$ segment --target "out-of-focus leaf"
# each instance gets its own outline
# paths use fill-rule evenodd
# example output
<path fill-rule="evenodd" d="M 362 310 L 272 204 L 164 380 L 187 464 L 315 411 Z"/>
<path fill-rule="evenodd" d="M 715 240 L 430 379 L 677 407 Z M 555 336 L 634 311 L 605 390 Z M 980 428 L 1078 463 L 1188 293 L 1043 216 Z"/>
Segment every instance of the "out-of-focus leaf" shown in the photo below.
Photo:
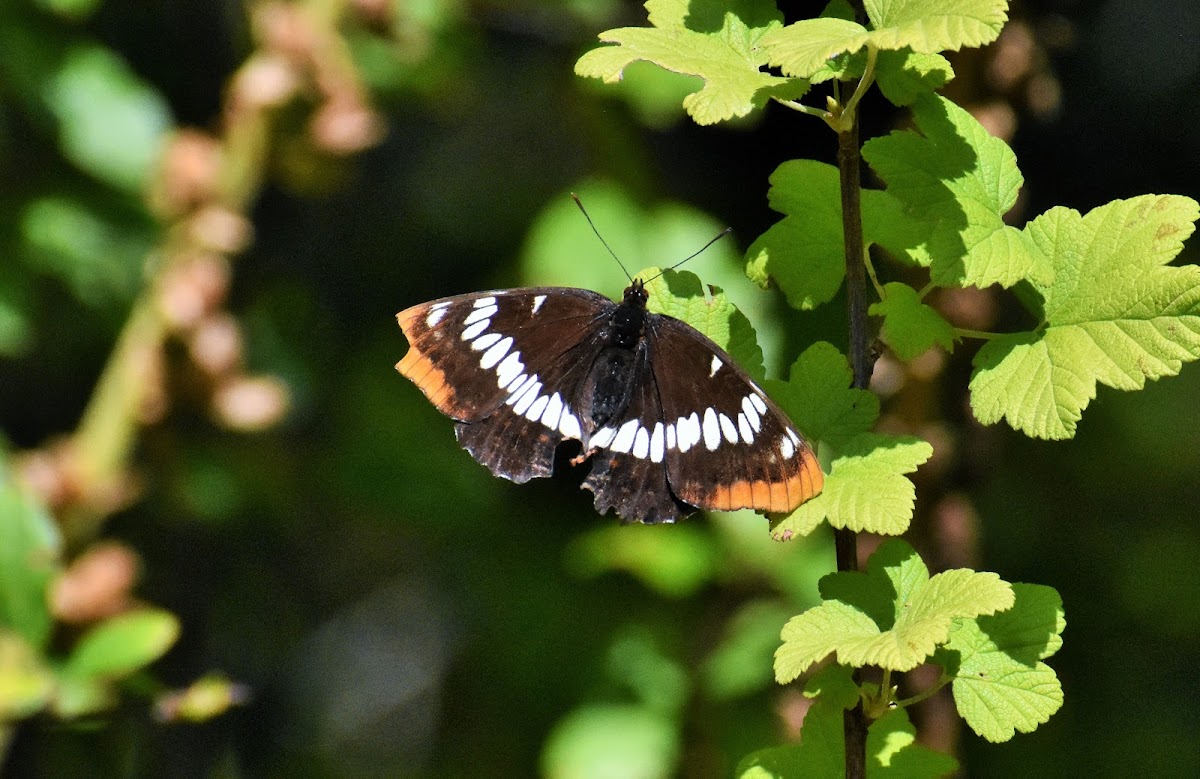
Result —
<path fill-rule="evenodd" d="M 53 620 L 47 606 L 46 591 L 50 580 L 59 569 L 60 541 L 56 525 L 42 508 L 33 503 L 9 479 L 0 460 L 0 629 L 12 630 L 36 649 L 44 648 L 49 638 Z"/>
<path fill-rule="evenodd" d="M 159 157 L 165 132 L 173 125 L 168 107 L 161 96 L 132 72 L 127 65 L 108 49 L 94 45 L 83 45 L 69 51 L 50 87 L 48 97 L 49 107 L 59 121 L 59 139 L 64 155 L 80 167 L 103 181 L 128 192 L 138 192 Z"/>
<path fill-rule="evenodd" d="M 62 279 L 82 302 L 97 305 L 114 300 L 124 301 L 132 298 L 140 283 L 142 261 L 150 245 L 150 235 L 113 224 L 81 200 L 52 194 L 32 201 L 21 214 L 21 228 L 31 262 L 41 269 Z"/>
<path fill-rule="evenodd" d="M 43 707 L 48 700 L 53 686 L 53 677 L 26 641 L 16 634 L 5 630 L 0 630 L 0 727 L 5 722 L 29 716 Z"/>
<path fill-rule="evenodd" d="M 711 580 L 717 564 L 717 553 L 710 537 L 691 526 L 672 527 L 660 526 L 620 526 L 610 525 L 597 528 L 579 537 L 567 550 L 567 566 L 580 576 L 593 576 L 612 570 L 625 570 L 662 595 L 668 597 L 686 597 Z"/>
<path fill-rule="evenodd" d="M 164 610 L 148 608 L 123 614 L 101 623 L 82 637 L 64 666 L 64 675 L 82 678 L 96 677 L 105 678 L 118 678 L 136 671 L 161 657 L 175 643 L 180 631 L 178 619 L 172 614 Z"/>
<path fill-rule="evenodd" d="M 87 18 L 98 8 L 102 0 L 35 0 L 35 4 L 48 11 L 57 15 L 77 20 L 81 20 Z"/>
<path fill-rule="evenodd" d="M 544 748 L 541 761 L 543 774 L 550 779 L 605 779 L 609 777 L 637 777 L 647 779 L 672 776 L 678 760 L 680 747 L 676 725 L 668 718 L 638 706 L 598 705 L 581 708 L 569 714 L 554 727 Z"/>

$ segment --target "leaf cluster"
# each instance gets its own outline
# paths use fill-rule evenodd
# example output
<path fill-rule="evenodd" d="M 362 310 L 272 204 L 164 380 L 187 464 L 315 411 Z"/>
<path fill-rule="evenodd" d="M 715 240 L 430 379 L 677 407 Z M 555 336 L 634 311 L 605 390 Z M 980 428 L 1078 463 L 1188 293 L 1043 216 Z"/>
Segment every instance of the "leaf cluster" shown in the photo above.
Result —
<path fill-rule="evenodd" d="M 1128 391 L 1179 372 L 1183 363 L 1200 358 L 1200 267 L 1171 265 L 1193 230 L 1200 208 L 1190 197 L 1148 194 L 1103 205 L 1086 214 L 1056 206 L 1018 228 L 1005 221 L 1024 181 L 1012 150 L 965 110 L 933 92 L 954 76 L 943 53 L 994 41 L 1008 15 L 1004 0 L 865 0 L 865 25 L 842 0 L 831 2 L 821 17 L 787 25 L 771 3 L 746 2 L 727 7 L 685 0 L 649 0 L 649 27 L 611 30 L 576 65 L 577 74 L 616 83 L 628 65 L 642 60 L 701 80 L 702 86 L 683 99 L 683 109 L 700 125 L 747 117 L 771 101 L 819 118 L 840 133 L 852 127 L 861 95 L 875 84 L 892 103 L 912 109 L 913 127 L 868 140 L 860 152 L 884 187 L 860 190 L 864 263 L 876 297 L 869 314 L 880 318 L 882 340 L 899 360 L 909 361 L 934 348 L 952 352 L 964 339 L 982 340 L 969 385 L 972 410 L 983 424 L 1004 421 L 1029 437 L 1069 439 L 1100 384 Z M 940 685 L 951 684 L 959 713 L 977 734 L 996 742 L 1036 728 L 1063 704 L 1061 685 L 1044 660 L 1059 649 L 1064 620 L 1058 593 L 1044 586 L 1006 583 L 994 574 L 955 569 L 931 575 L 911 547 L 895 539 L 880 546 L 864 572 L 840 571 L 821 580 L 822 604 L 789 620 L 774 662 L 777 681 L 787 683 L 832 657 L 836 664 L 810 681 L 811 707 L 800 744 L 752 755 L 742 766 L 743 777 L 842 772 L 841 711 L 860 704 L 873 720 L 868 753 L 874 775 L 936 775 L 953 769 L 946 759 L 911 745 L 911 728 L 890 677 L 929 662 L 941 668 Z M 764 383 L 818 450 L 827 477 L 824 491 L 788 516 L 772 518 L 772 536 L 782 540 L 809 533 L 824 521 L 837 528 L 899 536 L 912 518 L 914 491 L 909 475 L 933 454 L 927 441 L 872 431 L 880 409 L 874 394 L 852 388 L 849 364 L 833 345 L 818 342 L 796 357 L 787 380 Z M 770 178 L 769 203 L 783 218 L 754 241 L 746 253 L 746 275 L 761 286 L 775 285 L 795 309 L 810 310 L 832 301 L 844 282 L 846 259 L 839 171 L 830 165 L 801 159 L 781 163 Z M 1029 327 L 1018 332 L 984 333 L 958 328 L 928 302 L 936 289 L 994 286 L 1012 290 L 1028 312 Z M 758 373 L 762 357 L 744 337 L 731 341 L 730 315 L 712 313 L 669 284 L 653 293 L 658 308 L 694 323 Z M 929 275 L 924 288 L 880 278 L 877 261 Z M 849 668 L 881 668 L 883 683 L 854 685 Z M 826 81 L 835 86 L 822 108 L 801 101 Z M 841 83 L 853 84 L 853 94 L 843 99 Z"/>

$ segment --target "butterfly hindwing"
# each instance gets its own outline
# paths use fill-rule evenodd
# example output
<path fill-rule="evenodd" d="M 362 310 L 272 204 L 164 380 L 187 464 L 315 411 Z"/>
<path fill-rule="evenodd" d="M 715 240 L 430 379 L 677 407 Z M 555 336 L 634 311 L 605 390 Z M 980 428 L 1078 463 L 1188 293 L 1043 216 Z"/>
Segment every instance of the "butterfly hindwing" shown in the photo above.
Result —
<path fill-rule="evenodd" d="M 397 315 L 411 348 L 396 368 L 415 383 L 439 410 L 459 422 L 455 432 L 461 444 L 496 475 L 518 482 L 550 475 L 555 447 L 564 439 L 581 437 L 580 423 L 563 388 L 577 386 L 596 348 L 596 320 L 605 318 L 616 305 L 601 295 L 584 290 L 557 288 L 529 288 L 459 296 L 417 305 Z"/>
<path fill-rule="evenodd" d="M 665 427 L 662 423 L 661 388 L 657 385 L 651 364 L 651 355 L 648 344 L 639 351 L 635 365 L 635 391 L 623 413 L 607 425 L 594 431 L 591 441 L 591 472 L 582 485 L 595 493 L 595 509 L 602 514 L 612 509 L 623 518 L 634 518 L 647 524 L 678 521 L 695 510 L 676 498 L 668 483 L 665 461 Z"/>
<path fill-rule="evenodd" d="M 669 390 L 662 392 L 662 418 L 667 427 L 665 461 L 669 484 L 676 497 L 698 507 L 716 510 L 752 509 L 773 512 L 789 512 L 820 491 L 824 477 L 812 451 L 786 415 L 725 351 L 690 326 L 666 316 L 652 316 L 648 324 L 648 341 L 655 355 L 651 365 L 659 386 L 669 385 Z"/>

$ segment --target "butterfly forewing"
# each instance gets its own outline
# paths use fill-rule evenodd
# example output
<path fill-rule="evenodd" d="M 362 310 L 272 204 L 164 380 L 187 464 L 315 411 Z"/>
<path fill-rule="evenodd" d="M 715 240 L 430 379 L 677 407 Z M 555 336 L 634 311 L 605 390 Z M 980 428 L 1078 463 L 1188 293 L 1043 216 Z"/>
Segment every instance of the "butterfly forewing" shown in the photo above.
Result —
<path fill-rule="evenodd" d="M 752 509 L 773 512 L 789 512 L 821 490 L 824 476 L 811 449 L 795 429 L 789 418 L 725 351 L 691 327 L 667 316 L 652 316 L 648 336 L 653 355 L 651 363 L 661 395 L 666 447 L 665 458 L 668 480 L 675 495 L 687 503 L 713 510 Z"/>
<path fill-rule="evenodd" d="M 458 422 L 456 433 L 462 445 L 494 474 L 519 482 L 550 474 L 555 448 L 564 438 L 581 438 L 580 422 L 566 388 L 578 385 L 596 348 L 596 321 L 605 319 L 616 305 L 601 295 L 584 290 L 556 288 L 531 288 L 451 297 L 415 306 L 397 315 L 411 348 L 396 368 L 417 385 L 438 409 Z"/>
<path fill-rule="evenodd" d="M 491 416 L 523 382 L 541 381 L 546 386 L 546 368 L 559 363 L 592 335 L 593 323 L 616 306 L 604 296 L 584 290 L 564 288 L 527 288 L 449 297 L 414 306 L 396 315 L 411 349 L 396 366 L 400 373 L 412 380 L 441 412 L 459 421 L 474 421 Z"/>

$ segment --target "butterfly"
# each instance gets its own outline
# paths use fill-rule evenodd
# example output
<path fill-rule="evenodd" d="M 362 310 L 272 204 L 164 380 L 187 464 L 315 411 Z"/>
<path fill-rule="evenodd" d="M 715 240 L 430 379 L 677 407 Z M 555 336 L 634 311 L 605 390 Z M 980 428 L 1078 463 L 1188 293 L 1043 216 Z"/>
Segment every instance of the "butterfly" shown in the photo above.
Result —
<path fill-rule="evenodd" d="M 411 348 L 395 367 L 421 390 L 438 410 L 455 421 L 455 433 L 461 445 L 493 474 L 518 483 L 551 475 L 558 445 L 577 440 L 581 448 L 571 464 L 591 463 L 582 487 L 593 491 L 595 508 L 602 515 L 611 509 L 624 520 L 648 523 L 675 522 L 699 509 L 789 512 L 822 490 L 823 473 L 811 448 L 786 415 L 723 349 L 684 321 L 648 311 L 645 282 L 633 278 L 620 304 L 587 289 L 536 287 L 472 293 L 421 303 L 396 315 Z"/>

